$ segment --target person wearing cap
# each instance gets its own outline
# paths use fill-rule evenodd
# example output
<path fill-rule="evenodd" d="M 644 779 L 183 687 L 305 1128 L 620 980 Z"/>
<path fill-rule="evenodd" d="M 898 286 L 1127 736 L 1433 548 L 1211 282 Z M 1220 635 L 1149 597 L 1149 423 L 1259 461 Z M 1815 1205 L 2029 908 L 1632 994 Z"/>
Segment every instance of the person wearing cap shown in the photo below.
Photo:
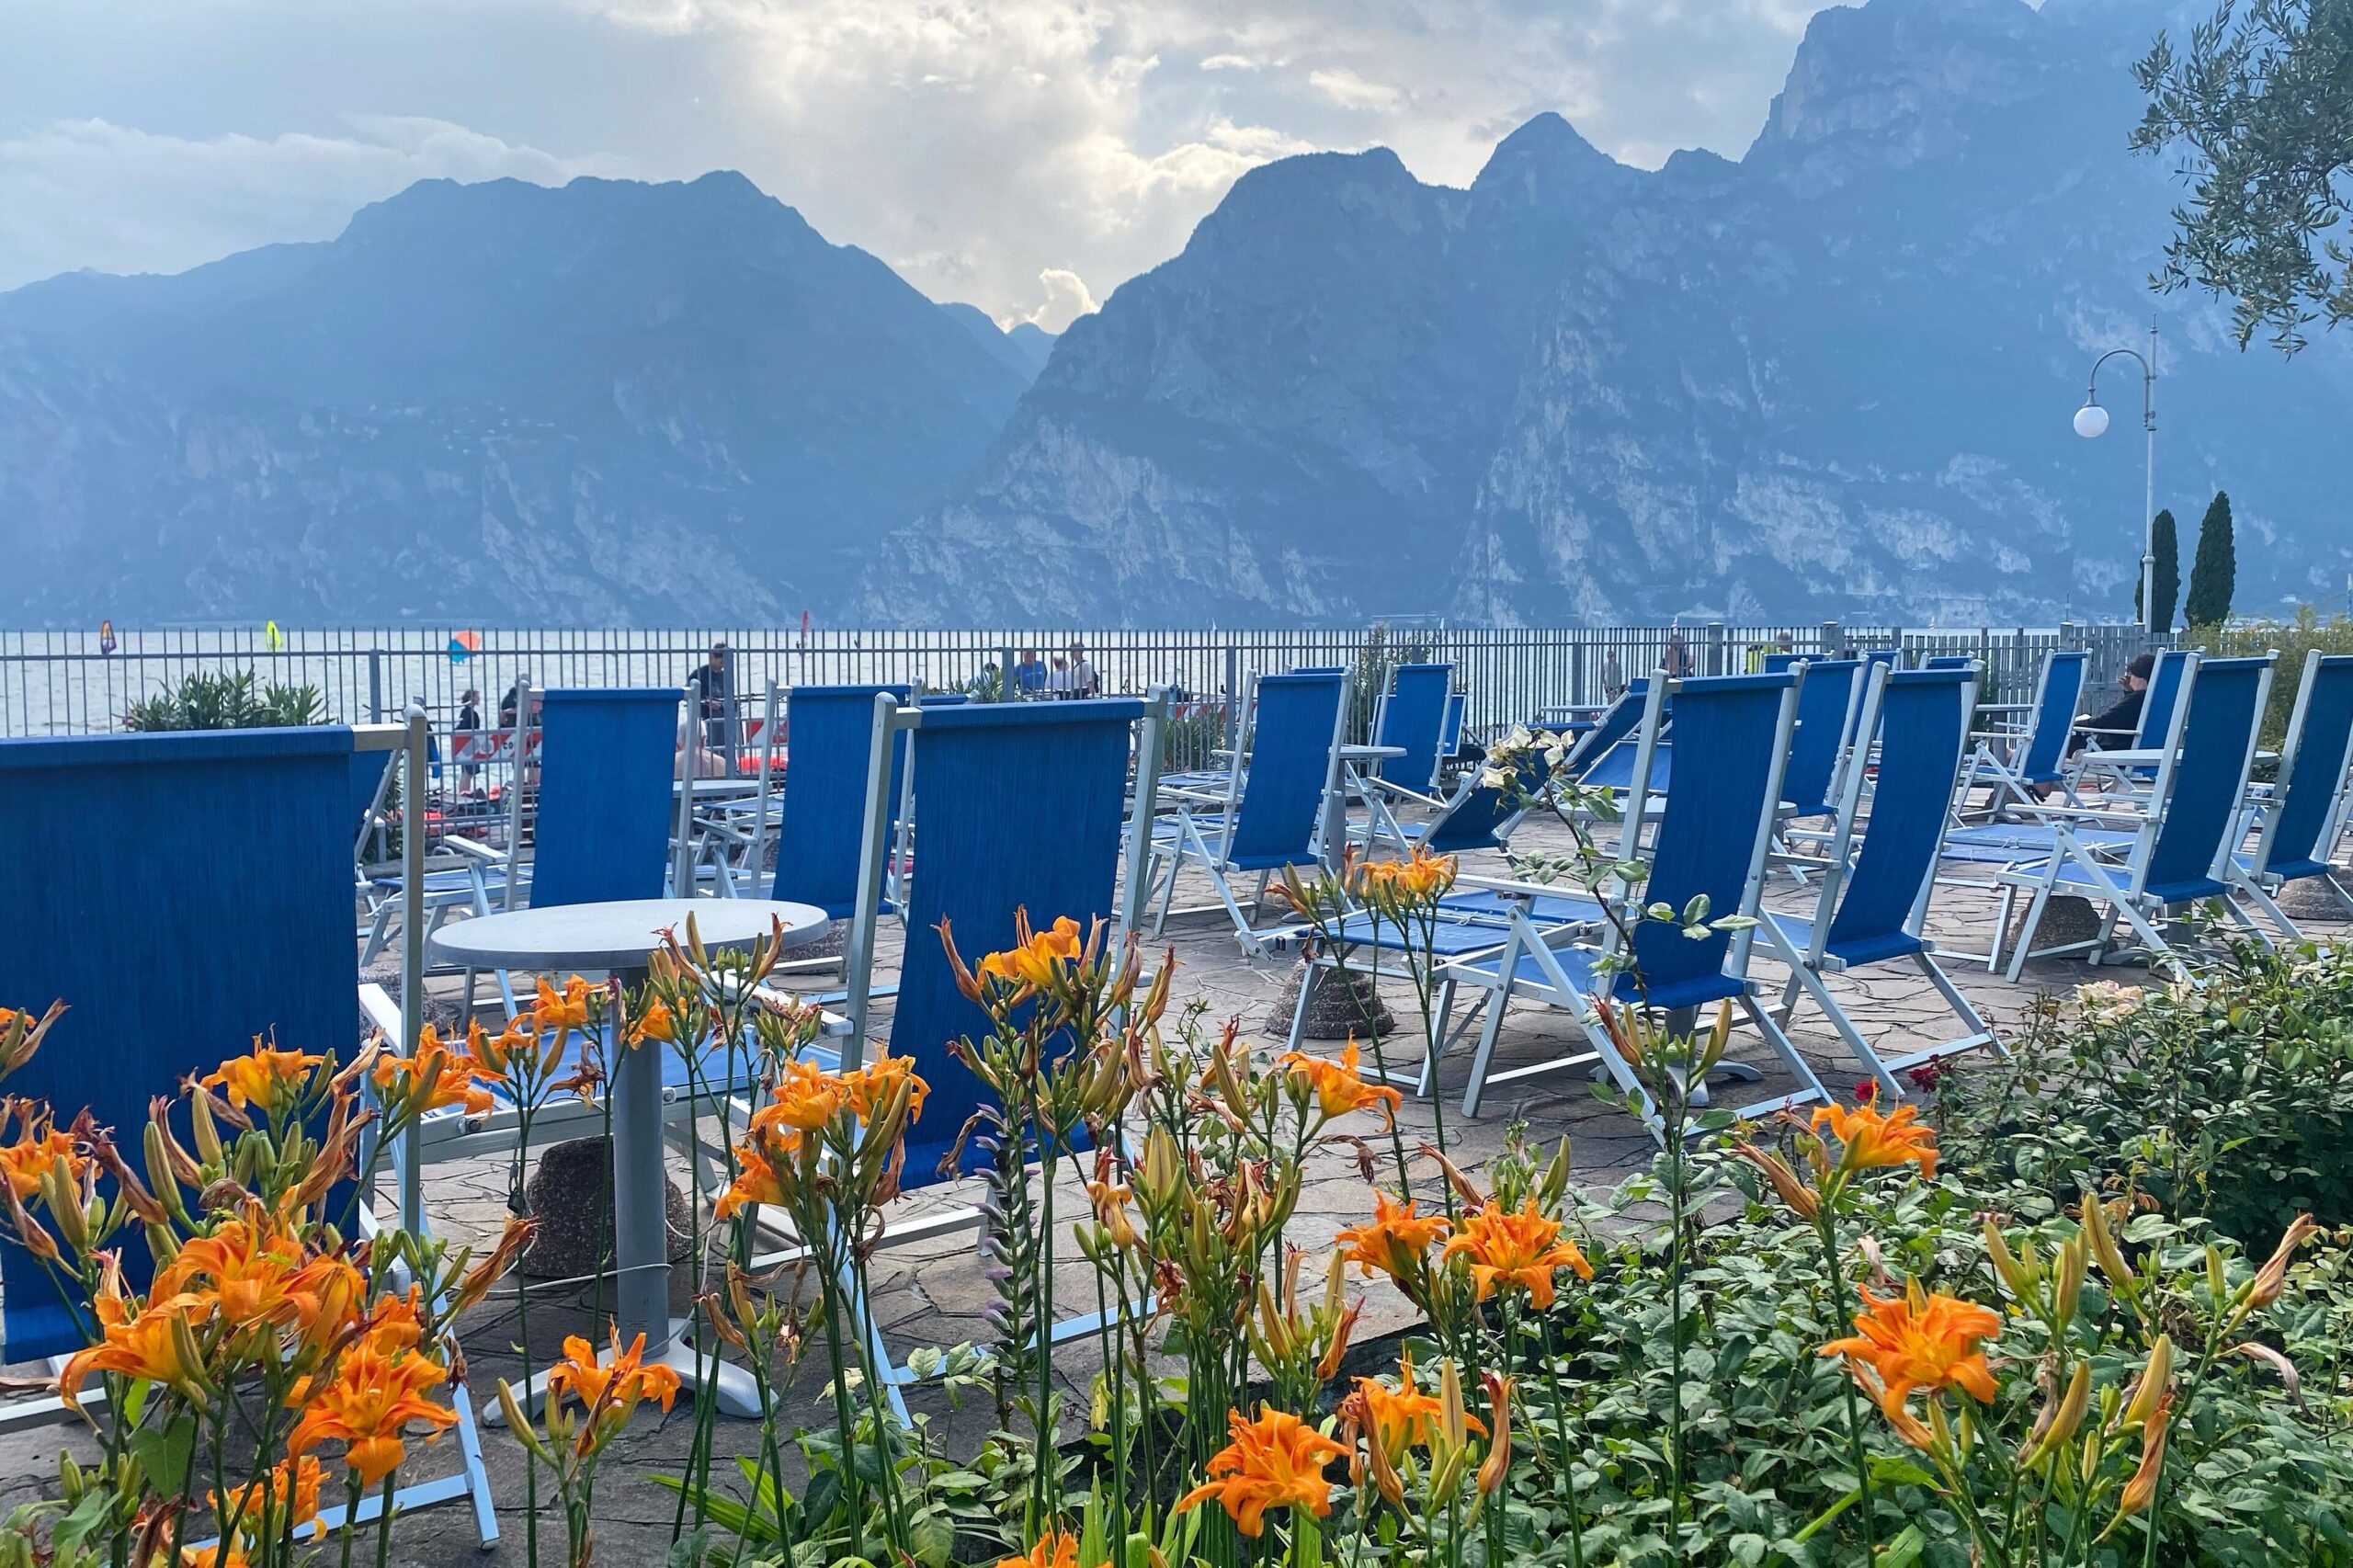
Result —
<path fill-rule="evenodd" d="M 2087 748 L 2107 750 L 2130 747 L 2136 737 L 2146 694 L 2154 670 L 2155 653 L 2145 651 L 2132 657 L 2120 677 L 2120 698 L 2109 708 L 2081 722 L 2072 733 L 2068 748 L 2070 757 Z"/>
<path fill-rule="evenodd" d="M 725 749 L 726 719 L 730 688 L 727 666 L 729 645 L 722 639 L 712 643 L 706 663 L 690 673 L 688 680 L 698 690 L 698 705 L 704 722 L 708 745 L 715 749 Z"/>

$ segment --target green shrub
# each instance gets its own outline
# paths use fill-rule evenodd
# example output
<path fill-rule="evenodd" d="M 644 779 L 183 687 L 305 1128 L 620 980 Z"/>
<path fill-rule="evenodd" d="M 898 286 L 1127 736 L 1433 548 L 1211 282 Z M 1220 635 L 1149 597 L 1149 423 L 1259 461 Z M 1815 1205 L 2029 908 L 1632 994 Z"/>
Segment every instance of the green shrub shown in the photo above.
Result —
<path fill-rule="evenodd" d="M 2067 1196 L 2082 1186 L 2128 1182 L 2176 1219 L 2198 1218 L 2252 1249 L 2267 1248 L 2298 1212 L 2311 1212 L 2325 1225 L 2353 1223 L 2353 958 L 2313 947 L 2276 953 L 2241 943 L 2199 989 L 2085 988 L 2078 1002 L 2049 1006 L 2034 1019 L 2005 1067 L 1943 1078 L 1949 1155 L 1983 1178 Z"/>
<path fill-rule="evenodd" d="M 153 732 L 307 726 L 329 722 L 320 689 L 313 685 L 259 684 L 251 671 L 190 674 L 156 695 L 134 701 L 124 712 L 123 726 L 134 732 Z"/>

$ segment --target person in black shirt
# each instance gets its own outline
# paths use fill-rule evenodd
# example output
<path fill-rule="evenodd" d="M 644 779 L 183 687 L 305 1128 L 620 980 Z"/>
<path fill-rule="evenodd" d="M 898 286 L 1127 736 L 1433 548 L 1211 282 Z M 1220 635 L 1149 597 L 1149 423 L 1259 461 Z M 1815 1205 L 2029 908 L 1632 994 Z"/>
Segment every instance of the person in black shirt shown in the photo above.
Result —
<path fill-rule="evenodd" d="M 2155 663 L 2155 654 L 2143 651 L 2129 663 L 2120 677 L 2120 698 L 2109 708 L 2083 722 L 2072 733 L 2068 749 L 2070 757 L 2087 748 L 2105 750 L 2128 748 L 2133 744 Z"/>
<path fill-rule="evenodd" d="M 457 737 L 472 737 L 482 730 L 479 690 L 469 688 L 461 694 L 461 708 L 452 733 Z M 475 790 L 480 770 L 472 760 L 472 753 L 468 749 L 467 759 L 460 768 L 460 791 L 470 796 Z"/>
<path fill-rule="evenodd" d="M 697 701 L 704 724 L 708 745 L 714 751 L 725 750 L 727 729 L 726 720 L 730 687 L 727 667 L 728 647 L 723 640 L 712 643 L 707 662 L 691 672 L 688 681 L 697 688 Z"/>

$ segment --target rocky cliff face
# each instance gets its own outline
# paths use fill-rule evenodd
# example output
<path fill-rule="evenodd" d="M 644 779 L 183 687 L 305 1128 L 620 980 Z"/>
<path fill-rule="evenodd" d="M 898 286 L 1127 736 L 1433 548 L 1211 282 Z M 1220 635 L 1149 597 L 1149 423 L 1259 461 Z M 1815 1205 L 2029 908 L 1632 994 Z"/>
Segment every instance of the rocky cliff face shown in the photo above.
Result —
<path fill-rule="evenodd" d="M 952 499 L 898 533 L 868 576 L 867 602 L 935 622 L 1119 618 L 1141 623 L 1436 613 L 1497 621 L 1719 615 L 2006 621 L 2129 613 L 2142 519 L 2137 372 L 2113 362 L 2101 381 L 2117 429 L 2095 445 L 2068 431 L 2092 358 L 2161 324 L 2159 504 L 2195 512 L 2219 484 L 2258 513 L 2266 565 L 2242 574 L 2241 608 L 2340 589 L 2352 552 L 2328 456 L 2353 411 L 2353 354 L 2328 341 L 2290 365 L 2231 347 L 2212 304 L 2145 289 L 2175 194 L 2162 164 L 2123 151 L 2139 107 L 2127 68 L 2166 14 L 2151 6 L 2084 0 L 1879 0 L 1815 17 L 1761 135 L 1741 162 L 1686 152 L 1654 174 L 1616 165 L 1549 114 L 1506 139 L 1468 191 L 1420 185 L 1387 152 L 1296 158 L 1247 175 L 1176 259 L 1120 289 L 1098 315 L 1076 323 L 987 456 Z"/>
<path fill-rule="evenodd" d="M 873 535 L 934 500 L 984 449 L 1028 382 L 1021 345 L 990 344 L 860 250 L 835 246 L 738 176 L 713 175 L 688 185 L 421 185 L 360 213 L 335 243 L 253 251 L 176 278 L 70 276 L 0 296 L 0 566 L 9 621 L 242 619 L 350 622 L 408 618 L 560 625 L 840 619 Z"/>

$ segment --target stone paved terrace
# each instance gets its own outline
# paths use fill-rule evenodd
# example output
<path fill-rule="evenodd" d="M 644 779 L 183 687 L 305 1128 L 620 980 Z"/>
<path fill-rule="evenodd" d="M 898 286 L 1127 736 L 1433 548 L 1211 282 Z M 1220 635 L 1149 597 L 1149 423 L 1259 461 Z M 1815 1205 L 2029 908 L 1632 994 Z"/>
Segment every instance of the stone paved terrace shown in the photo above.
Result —
<path fill-rule="evenodd" d="M 1499 1086 L 1475 1120 L 1460 1113 L 1467 1040 L 1439 1071 L 1440 1105 L 1409 1099 L 1400 1119 L 1409 1145 L 1430 1137 L 1442 1109 L 1449 1145 L 1475 1178 L 1515 1117 L 1544 1142 L 1568 1133 L 1585 1189 L 1601 1193 L 1648 1161 L 1654 1144 L 1636 1121 L 1594 1098 L 1581 1072 L 1562 1073 Z M 874 1266 L 877 1315 L 893 1354 L 986 1337 L 987 1288 L 968 1232 L 881 1252 Z M 608 1562 L 658 1562 L 668 1548 L 674 1497 L 648 1478 L 679 1469 L 692 1428 L 685 1403 L 666 1421 L 644 1413 L 609 1451 L 597 1501 L 599 1554 Z M 1166 937 L 1179 963 L 1171 1014 L 1199 999 L 1212 1024 L 1235 1016 L 1262 1052 L 1279 1050 L 1288 1015 L 1274 1017 L 1293 959 L 1245 962 L 1222 913 L 1172 919 Z M 505 1539 L 494 1553 L 477 1556 L 470 1517 L 460 1505 L 446 1505 L 406 1517 L 395 1536 L 394 1563 L 525 1562 L 520 1450 L 500 1429 L 483 1429 Z M 1929 983 L 1908 965 L 1832 981 L 1869 1038 L 1895 1052 L 1958 1032 Z M 506 1160 L 494 1156 L 436 1166 L 427 1175 L 428 1208 L 444 1233 L 471 1240 L 494 1236 L 505 1215 Z M 2013 1028 L 2036 994 L 2104 977 L 2138 984 L 2148 973 L 2131 965 L 2093 970 L 2075 960 L 2037 961 L 2016 987 L 1979 965 L 1955 959 L 1947 968 L 1999 1032 Z M 1370 1210 L 1370 1195 L 1350 1153 L 1333 1148 L 1314 1153 L 1292 1238 L 1314 1249 Z M 0 1508 L 31 1498 L 52 1478 L 59 1446 L 89 1447 L 73 1427 L 0 1433 Z M 480 1402 L 517 1369 L 513 1293 L 506 1290 L 480 1310 L 466 1336 L 471 1385 Z M 1574 1030 L 1566 1014 L 1516 1006 L 1499 1037 L 1498 1069 L 1559 1053 Z M 1865 1075 L 1817 1011 L 1802 1001 L 1790 1032 L 1827 1086 L 1844 1096 Z M 1940 888 L 1931 915 L 1939 942 L 1983 951 L 1995 911 L 1992 895 L 1967 888 Z M 962 1453 L 990 1422 L 985 1395 L 956 1411 L 937 1390 L 915 1390 L 909 1398 L 953 1452 Z M 586 1331 L 589 1298 L 585 1290 L 533 1297 L 533 1337 L 543 1359 L 560 1332 Z M 1389 1286 L 1370 1284 L 1360 1341 L 1406 1325 L 1411 1314 Z M 1765 1067 L 1765 1082 L 1729 1092 L 1760 1096 L 1791 1081 L 1749 1029 L 1736 1029 L 1731 1054 Z M 822 1368 L 805 1365 L 788 1400 L 790 1423 L 823 1425 Z M 1059 1350 L 1057 1370 L 1079 1412 L 1096 1363 L 1089 1345 Z M 2341 939 L 2349 929 L 2315 899 L 2290 905 L 2312 936 Z M 906 1218 L 971 1200 L 970 1188 L 935 1188 L 902 1201 Z M 1383 992 L 1408 1038 L 1418 1027 L 1413 989 L 1400 979 Z M 1813 893 L 1777 877 L 1768 902 L 1788 911 L 1810 910 Z M 1521 849 L 1565 849 L 1564 832 L 1533 823 L 1517 839 Z M 748 1451 L 752 1424 L 721 1421 L 717 1441 L 722 1455 Z M 441 1443 L 411 1468 L 415 1477 L 454 1469 L 453 1444 Z M 560 1517 L 545 1509 L 540 1558 L 554 1562 L 563 1537 Z M 1083 1261 L 1062 1269 L 1065 1300 L 1075 1300 L 1087 1282 Z M 1178 904 L 1208 902 L 1208 885 L 1194 873 L 1178 891 Z M 673 1302 L 683 1311 L 690 1270 L 676 1268 Z M 1783 971 L 1760 957 L 1757 973 L 1774 990 Z M 1077 1211 L 1084 1200 L 1065 1177 L 1063 1212 Z M 896 963 L 898 932 L 886 926 L 885 966 Z M 1471 859 L 1464 869 L 1502 874 L 1502 862 Z M 673 1177 L 688 1183 L 687 1161 L 672 1154 Z"/>

